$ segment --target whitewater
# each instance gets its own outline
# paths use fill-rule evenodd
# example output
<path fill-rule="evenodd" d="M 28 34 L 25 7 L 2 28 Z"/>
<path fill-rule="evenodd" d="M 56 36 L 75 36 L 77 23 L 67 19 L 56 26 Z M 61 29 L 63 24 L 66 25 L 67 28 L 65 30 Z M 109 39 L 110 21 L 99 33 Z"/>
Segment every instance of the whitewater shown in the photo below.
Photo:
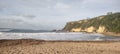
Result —
<path fill-rule="evenodd" d="M 94 33 L 96 34 L 91 33 L 77 32 L 79 33 L 75 32 L 49 32 L 35 33 L 17 33 L 11 32 L 13 33 L 5 32 L 0 32 L 0 40 L 7 39 L 7 40 L 12 39 L 10 40 L 17 39 L 32 39 L 41 40 L 45 40 L 50 41 L 51 40 L 55 41 L 59 40 L 66 41 L 107 41 L 105 40 L 112 41 L 120 41 L 120 37 L 106 36 L 102 34 L 100 34 Z"/>

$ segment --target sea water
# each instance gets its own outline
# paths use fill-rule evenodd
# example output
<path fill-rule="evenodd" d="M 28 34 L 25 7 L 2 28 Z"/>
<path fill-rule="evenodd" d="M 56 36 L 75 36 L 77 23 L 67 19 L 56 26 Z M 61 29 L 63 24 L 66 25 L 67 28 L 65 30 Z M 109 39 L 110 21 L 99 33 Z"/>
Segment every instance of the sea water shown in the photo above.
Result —
<path fill-rule="evenodd" d="M 104 36 L 106 35 L 101 34 L 93 33 L 95 34 L 91 33 L 77 32 L 47 32 L 33 33 L 23 33 L 9 32 L 0 32 L 0 40 L 7 39 L 29 39 L 44 40 L 49 40 L 47 41 L 52 40 L 54 41 L 57 40 L 55 41 L 59 40 L 74 41 L 102 41 L 106 40 L 113 41 L 120 41 L 120 37 Z"/>

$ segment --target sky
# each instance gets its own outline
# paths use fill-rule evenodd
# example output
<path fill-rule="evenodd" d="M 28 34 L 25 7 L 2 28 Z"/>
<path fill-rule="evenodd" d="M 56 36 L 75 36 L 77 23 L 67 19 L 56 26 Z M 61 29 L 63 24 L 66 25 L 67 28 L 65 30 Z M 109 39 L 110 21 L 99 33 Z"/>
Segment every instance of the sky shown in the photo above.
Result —
<path fill-rule="evenodd" d="M 27 29 L 33 29 L 46 30 L 61 29 L 65 26 L 66 22 L 85 19 L 87 18 L 90 18 L 102 15 L 104 15 L 108 12 L 120 12 L 120 6 L 119 8 L 120 2 L 120 0 L 0 0 L 0 28 L 10 28 Z"/>

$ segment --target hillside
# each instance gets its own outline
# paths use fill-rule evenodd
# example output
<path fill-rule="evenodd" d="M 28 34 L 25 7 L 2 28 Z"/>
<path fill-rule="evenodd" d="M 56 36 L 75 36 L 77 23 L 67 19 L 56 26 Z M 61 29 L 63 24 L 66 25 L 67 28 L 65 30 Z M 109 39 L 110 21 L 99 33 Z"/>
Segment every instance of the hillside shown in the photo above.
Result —
<path fill-rule="evenodd" d="M 31 33 L 36 32 L 34 33 L 43 32 L 51 32 L 53 31 L 45 30 L 40 30 L 28 29 L 21 29 L 9 28 L 0 28 L 0 32 L 16 32 L 20 33 L 18 32 L 23 33 Z"/>
<path fill-rule="evenodd" d="M 109 32 L 120 33 L 120 12 L 116 12 L 118 13 L 109 13 L 106 15 L 104 15 L 92 18 L 83 20 L 75 21 L 71 22 L 67 22 L 66 26 L 62 29 L 65 31 L 74 32 L 95 32 L 100 33 Z"/>

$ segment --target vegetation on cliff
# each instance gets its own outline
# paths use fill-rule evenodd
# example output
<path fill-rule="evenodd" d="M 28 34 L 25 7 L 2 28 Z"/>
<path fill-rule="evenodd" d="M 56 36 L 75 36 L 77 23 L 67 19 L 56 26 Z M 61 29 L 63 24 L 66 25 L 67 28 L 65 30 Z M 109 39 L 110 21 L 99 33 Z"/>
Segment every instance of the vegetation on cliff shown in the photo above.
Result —
<path fill-rule="evenodd" d="M 85 29 L 90 27 L 94 27 L 96 29 L 93 31 L 97 31 L 98 30 L 100 26 L 104 26 L 105 27 L 105 31 L 103 32 L 113 32 L 120 33 L 120 12 L 116 12 L 118 13 L 109 13 L 106 15 L 104 15 L 92 18 L 83 20 L 76 21 L 70 22 L 69 21 L 63 29 L 65 31 L 70 31 L 74 28 L 80 28 L 85 31 Z"/>

